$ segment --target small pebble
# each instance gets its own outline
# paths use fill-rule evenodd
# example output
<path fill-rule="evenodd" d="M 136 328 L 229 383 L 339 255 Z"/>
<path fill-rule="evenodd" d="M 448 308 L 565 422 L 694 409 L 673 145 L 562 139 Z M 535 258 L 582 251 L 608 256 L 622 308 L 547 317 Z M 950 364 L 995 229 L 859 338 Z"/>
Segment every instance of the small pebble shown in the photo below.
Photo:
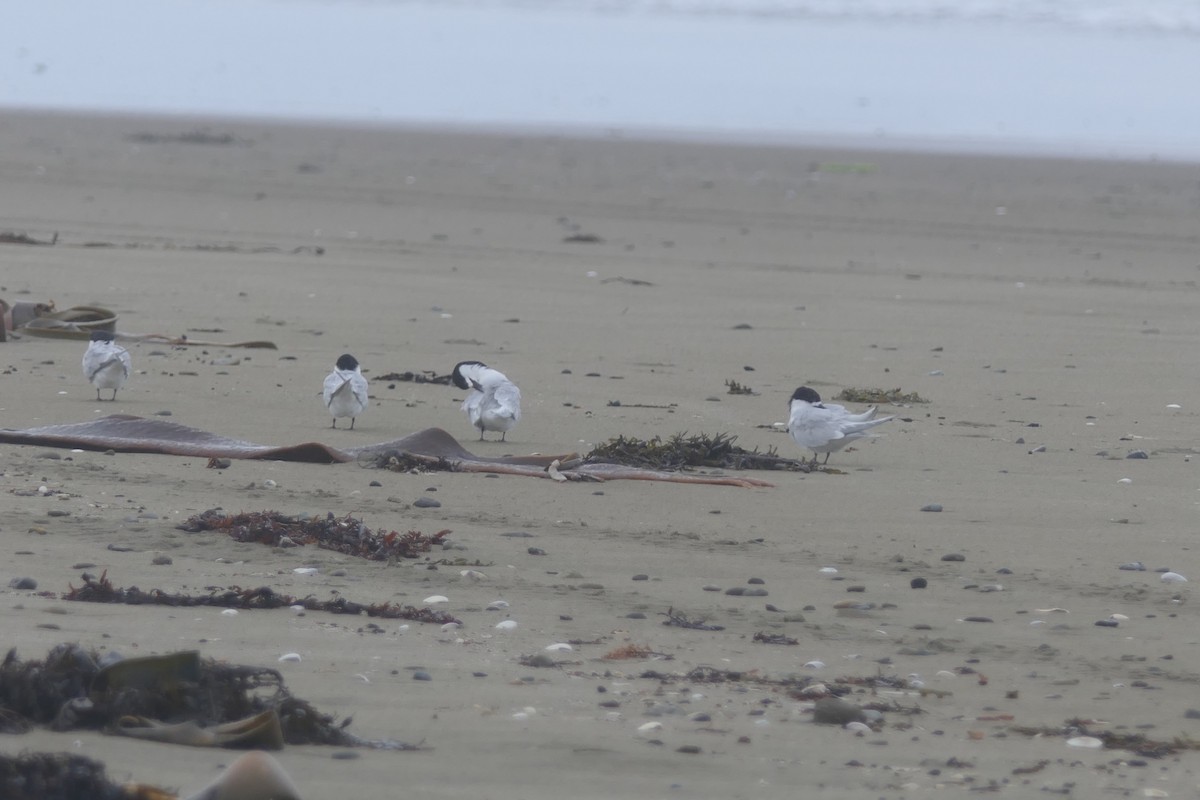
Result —
<path fill-rule="evenodd" d="M 160 566 L 173 564 L 172 560 L 169 556 L 163 555 L 157 555 L 152 560 L 152 564 Z"/>
<path fill-rule="evenodd" d="M 432 681 L 432 676 L 428 672 L 421 670 L 414 670 L 412 674 L 413 680 L 422 681 Z"/>
<path fill-rule="evenodd" d="M 1102 619 L 1104 620 L 1099 620 L 1094 623 L 1095 626 L 1116 628 L 1119 624 L 1118 620 L 1110 619 Z"/>
<path fill-rule="evenodd" d="M 639 574 L 632 576 L 632 581 L 645 581 L 649 580 L 649 576 L 646 574 Z"/>
<path fill-rule="evenodd" d="M 910 582 L 910 587 L 914 589 L 922 589 L 926 588 L 928 584 L 927 579 L 918 577 L 919 578 L 913 578 Z"/>
<path fill-rule="evenodd" d="M 965 562 L 965 555 L 957 553 L 952 553 L 941 556 L 941 561 L 952 562 Z"/>
<path fill-rule="evenodd" d="M 1121 564 L 1118 568 L 1119 570 L 1134 571 L 1146 571 L 1146 568 L 1143 562 L 1138 561 Z"/>
<path fill-rule="evenodd" d="M 417 508 L 440 508 L 442 504 L 438 501 L 424 496 L 413 502 L 413 506 Z"/>
<path fill-rule="evenodd" d="M 546 551 L 539 547 L 528 547 L 527 550 L 527 554 L 534 556 L 546 556 Z"/>
<path fill-rule="evenodd" d="M 35 579 L 28 577 L 18 577 L 10 580 L 8 587 L 19 590 L 35 590 L 38 584 Z"/>
<path fill-rule="evenodd" d="M 1149 455 L 1147 451 L 1138 449 L 1130 452 L 1126 455 L 1126 459 L 1148 459 Z"/>
<path fill-rule="evenodd" d="M 933 503 L 935 504 L 929 504 L 921 507 L 920 511 L 925 512 L 932 512 L 936 513 L 944 511 L 942 504 Z"/>

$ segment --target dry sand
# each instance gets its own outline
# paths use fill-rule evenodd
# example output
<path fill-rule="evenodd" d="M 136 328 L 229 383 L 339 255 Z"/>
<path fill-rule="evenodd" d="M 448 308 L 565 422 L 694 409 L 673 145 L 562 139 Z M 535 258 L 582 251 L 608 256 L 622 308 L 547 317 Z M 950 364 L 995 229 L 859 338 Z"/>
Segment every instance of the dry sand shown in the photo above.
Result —
<path fill-rule="evenodd" d="M 1009 726 L 1057 727 L 1074 718 L 1157 739 L 1200 736 L 1198 634 L 1189 584 L 1163 584 L 1156 567 L 1200 577 L 1193 543 L 1197 520 L 1198 169 L 1195 165 L 967 157 L 437 132 L 288 127 L 246 122 L 6 114 L 0 123 L 5 228 L 59 241 L 55 247 L 1 246 L 0 297 L 113 307 L 122 331 L 276 341 L 279 351 L 131 346 L 136 373 L 114 403 L 97 403 L 79 368 L 82 343 L 28 338 L 1 345 L 0 426 L 21 428 L 118 412 L 154 416 L 262 443 L 364 444 L 439 425 L 482 454 L 582 451 L 611 437 L 730 432 L 742 445 L 801 455 L 777 424 L 796 385 L 811 384 L 829 398 L 846 386 L 900 387 L 931 402 L 898 409 L 883 438 L 831 458 L 838 474 L 760 473 L 777 487 L 756 490 L 634 482 L 578 484 L 472 474 L 392 474 L 357 467 L 245 462 L 210 471 L 200 459 L 3 447 L 2 585 L 21 575 L 59 593 L 91 562 L 118 585 L 184 591 L 231 585 L 414 604 L 440 593 L 466 625 L 455 638 L 429 625 L 367 633 L 365 618 L 75 604 L 6 588 L 2 640 L 29 659 L 66 640 L 132 655 L 195 648 L 213 658 L 272 667 L 288 651 L 304 660 L 280 665 L 292 690 L 364 736 L 425 743 L 426 753 L 365 752 L 355 761 L 332 760 L 330 748 L 290 747 L 279 756 L 308 798 L 795 797 L 920 797 L 940 787 L 990 787 L 1015 798 L 1073 786 L 1075 795 L 1197 796 L 1199 758 L 1190 752 L 1161 759 L 1068 747 L 1062 737 L 1029 738 Z M 180 519 L 212 507 L 358 515 L 371 528 L 453 530 L 454 556 L 486 563 L 480 583 L 417 561 L 390 567 L 324 552 L 278 551 L 175 530 Z M 455 388 L 378 381 L 354 431 L 329 430 L 318 392 L 337 355 L 350 351 L 373 376 L 416 369 L 448 373 L 455 361 L 475 357 L 503 370 L 523 388 L 525 418 L 505 443 L 474 443 Z M 851 700 L 894 704 L 879 730 L 865 735 L 813 724 L 807 704 L 765 684 L 653 680 L 644 671 L 682 675 L 701 665 L 771 678 L 812 674 L 826 681 L 915 674 L 945 696 L 854 693 Z M 233 755 L 80 733 L 0 738 L 2 750 L 70 750 L 104 760 L 112 775 L 196 790 Z M 519 658 L 576 639 L 560 668 L 522 667 Z M 669 607 L 726 628 L 709 633 L 662 625 Z M 600 656 L 623 644 L 645 645 L 664 658 L 605 662 Z M 500 597 L 520 627 L 503 634 L 485 604 Z M 876 604 L 865 616 L 843 616 L 833 606 L 847 599 Z M 204 144 L 177 139 L 201 128 L 233 141 Z M 787 634 L 797 646 L 755 643 L 755 632 Z M 768 597 L 727 596 L 757 577 Z M 751 386 L 754 396 L 727 395 L 727 379 Z M 19 495 L 45 484 L 52 497 Z M 442 507 L 412 507 L 424 495 Z"/>

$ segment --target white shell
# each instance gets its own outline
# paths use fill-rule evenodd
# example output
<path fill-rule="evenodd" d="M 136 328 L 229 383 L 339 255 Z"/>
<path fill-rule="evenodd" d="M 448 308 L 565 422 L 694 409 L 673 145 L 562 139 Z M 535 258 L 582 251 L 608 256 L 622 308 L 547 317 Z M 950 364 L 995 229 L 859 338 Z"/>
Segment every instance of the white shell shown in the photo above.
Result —
<path fill-rule="evenodd" d="M 278 662 L 299 662 L 302 660 L 300 654 L 293 652 L 287 653 L 279 657 Z"/>
<path fill-rule="evenodd" d="M 221 611 L 221 615 L 224 616 L 230 617 L 238 615 L 238 610 L 234 609 L 225 609 Z"/>
<path fill-rule="evenodd" d="M 807 662 L 802 666 L 807 669 L 823 669 L 826 665 L 825 663 L 819 660 L 814 660 Z"/>
<path fill-rule="evenodd" d="M 443 603 L 448 603 L 449 601 L 447 597 L 442 595 L 433 595 L 424 599 L 422 602 L 427 605 Z"/>
<path fill-rule="evenodd" d="M 1128 478 L 1122 478 L 1117 481 L 1119 484 L 1128 485 L 1132 484 L 1132 479 Z"/>
<path fill-rule="evenodd" d="M 316 574 L 319 572 L 318 568 L 310 567 L 299 567 L 293 569 L 293 572 L 298 575 L 309 575 Z"/>
<path fill-rule="evenodd" d="M 835 567 L 824 567 L 819 570 L 820 573 L 827 574 L 836 574 L 838 571 Z"/>
<path fill-rule="evenodd" d="M 648 722 L 638 726 L 637 731 L 640 733 L 648 733 L 660 730 L 664 727 L 661 722 Z"/>
<path fill-rule="evenodd" d="M 441 625 L 441 632 L 453 632 L 458 630 L 462 627 L 459 623 L 455 622 L 449 622 Z M 403 626 L 401 627 L 405 628 L 408 626 Z"/>
<path fill-rule="evenodd" d="M 498 599 L 491 602 L 486 606 L 486 610 L 500 610 L 509 608 L 509 603 L 504 600 Z"/>
<path fill-rule="evenodd" d="M 826 685 L 822 683 L 814 683 L 800 690 L 800 694 L 807 697 L 812 696 L 820 697 L 828 693 L 828 689 Z"/>
<path fill-rule="evenodd" d="M 306 610 L 304 606 L 299 604 L 289 606 L 289 609 L 295 614 L 299 615 L 305 613 Z"/>
<path fill-rule="evenodd" d="M 1090 749 L 1099 749 L 1103 747 L 1103 741 L 1095 737 L 1085 736 L 1079 736 L 1067 740 L 1066 744 L 1071 747 Z"/>
<path fill-rule="evenodd" d="M 545 650 L 555 652 L 566 652 L 573 651 L 573 646 L 568 643 L 554 643 L 546 646 Z"/>
<path fill-rule="evenodd" d="M 1119 613 L 1115 613 L 1110 615 L 1109 619 L 1120 622 L 1129 620 L 1129 616 Z"/>
<path fill-rule="evenodd" d="M 495 630 L 506 631 L 510 631 L 514 630 L 519 626 L 515 620 L 504 620 L 494 626 Z"/>
<path fill-rule="evenodd" d="M 476 570 L 467 569 L 460 571 L 460 576 L 473 581 L 479 581 L 487 579 L 486 574 Z"/>
<path fill-rule="evenodd" d="M 867 733 L 871 732 L 871 728 L 866 724 L 859 721 L 852 721 L 844 724 L 844 729 L 856 733 Z"/>
<path fill-rule="evenodd" d="M 397 631 L 398 634 L 402 634 L 406 632 L 410 629 L 410 624 L 402 624 L 398 626 Z"/>
<path fill-rule="evenodd" d="M 1162 582 L 1175 583 L 1187 582 L 1187 578 L 1180 574 L 1175 572 L 1167 572 L 1162 574 L 1161 578 Z"/>
<path fill-rule="evenodd" d="M 941 679 L 955 679 L 958 677 L 954 672 L 947 670 L 940 670 L 934 676 Z"/>

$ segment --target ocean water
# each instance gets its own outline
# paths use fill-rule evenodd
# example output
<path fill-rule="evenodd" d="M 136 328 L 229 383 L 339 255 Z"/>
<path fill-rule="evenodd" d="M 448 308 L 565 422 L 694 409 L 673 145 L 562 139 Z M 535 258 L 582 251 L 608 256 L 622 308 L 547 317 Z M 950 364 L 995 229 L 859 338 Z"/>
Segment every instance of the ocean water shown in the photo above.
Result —
<path fill-rule="evenodd" d="M 17 19 L 0 51 L 0 106 L 266 117 L 312 120 L 555 130 L 591 135 L 660 136 L 959 150 L 1200 160 L 1200 3 L 1190 0 L 664 0 L 259 0 L 10 0 L 9 19 Z"/>

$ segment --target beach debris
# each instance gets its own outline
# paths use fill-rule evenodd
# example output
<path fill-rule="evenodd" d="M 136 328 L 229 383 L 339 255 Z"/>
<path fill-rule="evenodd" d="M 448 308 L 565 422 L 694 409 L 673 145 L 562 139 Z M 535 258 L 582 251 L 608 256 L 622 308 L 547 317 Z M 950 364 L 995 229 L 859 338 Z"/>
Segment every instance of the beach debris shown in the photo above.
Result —
<path fill-rule="evenodd" d="M 769 488 L 774 485 L 759 478 L 716 474 L 684 474 L 677 470 L 657 470 L 581 458 L 577 454 L 486 457 L 473 454 L 442 429 L 428 428 L 395 440 L 343 450 L 313 441 L 289 446 L 270 446 L 234 439 L 171 422 L 118 414 L 80 423 L 56 424 L 21 430 L 0 428 L 0 443 L 98 450 L 111 454 L 119 452 L 152 453 L 204 458 L 266 459 L 291 462 L 328 464 L 358 462 L 361 467 L 396 471 L 435 470 L 521 476 L 550 479 L 546 466 L 559 459 L 559 472 L 573 482 L 601 482 L 611 480 L 639 480 L 746 488 Z M 790 467 L 799 463 L 758 453 L 756 466 L 762 469 Z"/>
<path fill-rule="evenodd" d="M 223 531 L 238 542 L 255 542 L 279 548 L 285 536 L 291 544 L 308 545 L 376 561 L 392 561 L 402 558 L 416 558 L 442 544 L 451 531 L 446 529 L 429 536 L 413 529 L 402 535 L 395 531 L 372 531 L 361 521 L 349 515 L 336 518 L 331 511 L 324 516 L 302 517 L 269 511 L 229 514 L 222 509 L 215 508 L 190 517 L 176 528 L 191 533 L 215 530 Z"/>
<path fill-rule="evenodd" d="M 51 246 L 57 244 L 58 240 L 58 231 L 54 232 L 50 240 L 40 239 L 36 239 L 23 232 L 5 231 L 0 231 L 0 244 L 32 245 L 33 246 Z"/>
<path fill-rule="evenodd" d="M 435 624 L 462 623 L 447 612 L 396 604 L 386 601 L 369 605 L 353 602 L 341 596 L 324 602 L 311 596 L 300 598 L 278 593 L 266 586 L 253 589 L 210 587 L 207 595 L 176 594 L 157 589 L 144 591 L 135 587 L 115 588 L 104 570 L 99 579 L 87 572 L 82 575 L 83 585 L 77 588 L 72 585 L 62 599 L 70 601 L 182 607 L 206 606 L 223 608 L 227 611 L 239 609 L 252 609 L 257 610 L 287 608 L 293 610 L 297 605 L 308 611 L 324 611 L 329 613 L 354 615 L 365 614 L 371 618 L 398 619 Z"/>
<path fill-rule="evenodd" d="M 676 612 L 675 612 L 672 606 L 667 612 L 660 612 L 660 615 L 668 617 L 663 621 L 663 625 L 680 627 L 698 630 L 711 631 L 721 631 L 725 629 L 724 626 L 706 624 L 706 620 L 694 620 L 690 619 L 681 612 Z"/>
<path fill-rule="evenodd" d="M 1200 751 L 1200 741 L 1184 736 L 1178 736 L 1169 740 L 1154 740 L 1140 733 L 1105 730 L 1101 727 L 1107 723 L 1099 720 L 1074 718 L 1068 720 L 1059 727 L 1010 726 L 1009 731 L 1030 737 L 1065 737 L 1067 746 L 1089 749 L 1127 750 L 1145 758 L 1164 758 L 1185 751 Z"/>
<path fill-rule="evenodd" d="M 738 381 L 731 379 L 726 379 L 725 384 L 728 390 L 727 394 L 734 395 L 757 395 L 758 393 L 750 387 L 739 383 Z"/>
<path fill-rule="evenodd" d="M 767 644 L 782 645 L 798 645 L 799 641 L 795 638 L 787 636 L 783 634 L 771 634 L 763 632 L 756 632 L 751 641 Z"/>
<path fill-rule="evenodd" d="M 4 788 L 6 800 L 76 800 L 81 797 L 96 800 L 169 800 L 176 796 L 164 790 L 142 784 L 118 784 L 108 777 L 103 763 L 81 755 L 69 753 L 22 752 L 16 755 L 0 754 L 0 787 Z"/>
<path fill-rule="evenodd" d="M 0 707 L 4 708 L 0 729 L 19 734 L 39 724 L 56 730 L 93 729 L 150 740 L 198 746 L 280 748 L 287 744 L 312 744 L 389 749 L 416 749 L 400 742 L 365 740 L 347 732 L 343 723 L 290 693 L 281 674 L 274 668 L 232 664 L 205 658 L 195 649 L 129 659 L 91 650 L 72 642 L 54 646 L 43 660 L 21 660 L 13 647 L 0 664 Z"/>
<path fill-rule="evenodd" d="M 409 382 L 419 384 L 427 384 L 450 385 L 452 378 L 451 374 L 439 375 L 433 370 L 391 372 L 378 376 L 372 375 L 372 380 L 378 382 L 394 383 L 401 382 Z"/>
<path fill-rule="evenodd" d="M 752 452 L 736 445 L 737 436 L 725 433 L 688 435 L 683 432 L 674 434 L 666 439 L 658 436 L 648 439 L 619 435 L 595 446 L 584 460 L 590 464 L 600 463 L 672 471 L 693 467 L 736 469 L 784 469 L 808 472 L 810 468 L 806 462 L 778 456 L 773 448 L 761 453 L 756 447 Z"/>
<path fill-rule="evenodd" d="M 915 392 L 905 393 L 899 387 L 892 389 L 848 387 L 842 390 L 834 399 L 843 402 L 849 402 L 873 405 L 884 404 L 904 405 L 909 404 L 925 404 L 931 402 Z"/>

